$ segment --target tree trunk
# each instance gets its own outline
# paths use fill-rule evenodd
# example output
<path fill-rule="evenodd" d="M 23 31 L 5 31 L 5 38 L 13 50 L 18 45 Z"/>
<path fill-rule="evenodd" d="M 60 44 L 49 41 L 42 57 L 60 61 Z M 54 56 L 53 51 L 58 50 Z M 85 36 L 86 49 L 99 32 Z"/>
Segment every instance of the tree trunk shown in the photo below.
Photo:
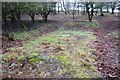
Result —
<path fill-rule="evenodd" d="M 33 24 L 35 21 L 34 16 L 31 17 Z"/>
<path fill-rule="evenodd" d="M 35 22 L 34 13 L 31 17 L 33 24 Z"/>
<path fill-rule="evenodd" d="M 20 11 L 18 11 L 17 15 L 17 19 L 20 20 L 21 20 Z"/>
<path fill-rule="evenodd" d="M 89 6 L 87 2 L 86 4 L 86 13 L 87 11 L 89 21 L 91 21 L 89 9 Z M 85 11 L 85 10 L 84 9 L 84 11 Z"/>
<path fill-rule="evenodd" d="M 90 16 L 91 15 L 88 16 L 90 23 L 92 20 Z"/>
<path fill-rule="evenodd" d="M 63 7 L 65 11 L 64 12 L 67 16 L 67 9 L 66 11 L 64 0 L 63 3 Z"/>
<path fill-rule="evenodd" d="M 82 15 L 87 14 L 87 9 L 86 11 L 87 8 L 86 7 L 88 6 L 84 5 L 83 7 L 83 11 Z"/>
<path fill-rule="evenodd" d="M 35 18 L 33 17 L 36 15 L 32 14 L 27 14 L 30 16 L 33 23 L 35 22 Z"/>
<path fill-rule="evenodd" d="M 79 13 L 79 1 L 78 3 L 78 15 Z"/>
<path fill-rule="evenodd" d="M 74 18 L 74 13 L 73 15 L 73 20 Z"/>
<path fill-rule="evenodd" d="M 64 2 L 62 3 L 60 2 L 61 5 L 61 11 L 63 11 L 65 13 L 65 15 L 67 15 L 67 12 L 65 7 Z M 62 4 L 63 4 L 63 8 L 62 8 Z M 64 10 L 63 10 L 64 7 Z M 65 11 L 64 11 L 65 10 Z"/>
<path fill-rule="evenodd" d="M 43 15 L 43 18 L 46 23 L 47 21 L 47 19 L 48 15 Z"/>
<path fill-rule="evenodd" d="M 3 19 L 6 24 L 7 22 L 6 15 L 3 15 Z"/>
<path fill-rule="evenodd" d="M 86 3 L 86 11 L 88 15 L 88 18 L 90 22 L 92 21 L 94 10 L 93 12 L 94 8 L 93 10 L 93 4 L 91 2 L 91 4 Z M 91 11 L 88 10 L 91 8 Z M 90 5 L 90 8 L 89 6 Z"/>
<path fill-rule="evenodd" d="M 39 13 L 41 14 L 41 16 L 46 23 L 47 21 L 48 16 L 50 13 L 50 11 L 46 12 L 41 13 L 43 12 Z"/>
<path fill-rule="evenodd" d="M 112 8 L 112 14 L 114 14 L 114 8 Z"/>
<path fill-rule="evenodd" d="M 104 16 L 103 11 L 101 6 L 100 11 L 100 16 Z"/>
<path fill-rule="evenodd" d="M 16 21 L 16 17 L 15 14 L 12 13 L 10 18 L 12 22 L 15 22 Z"/>
<path fill-rule="evenodd" d="M 59 1 L 58 3 L 58 14 L 59 12 Z"/>
<path fill-rule="evenodd" d="M 107 4 L 107 11 L 109 14 L 109 6 Z"/>
<path fill-rule="evenodd" d="M 98 12 L 98 8 L 95 12 L 95 14 L 96 16 Z"/>
<path fill-rule="evenodd" d="M 93 10 L 93 4 L 91 4 L 91 11 L 90 22 L 92 21 L 94 11 Z"/>

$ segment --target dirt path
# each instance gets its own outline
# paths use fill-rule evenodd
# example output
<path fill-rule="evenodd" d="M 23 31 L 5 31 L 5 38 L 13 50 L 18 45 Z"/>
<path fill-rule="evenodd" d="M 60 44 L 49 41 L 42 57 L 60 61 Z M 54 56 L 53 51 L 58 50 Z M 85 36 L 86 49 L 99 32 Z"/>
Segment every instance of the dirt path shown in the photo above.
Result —
<path fill-rule="evenodd" d="M 95 34 L 97 37 L 97 41 L 95 41 L 96 47 L 96 53 L 95 53 L 97 56 L 97 62 L 98 62 L 97 66 L 99 71 L 101 71 L 103 77 L 106 78 L 118 78 L 120 79 L 119 75 L 118 64 L 118 38 L 117 38 L 113 36 L 108 36 L 107 34 L 111 33 L 112 32 L 117 31 L 118 25 L 118 21 L 116 20 L 113 19 L 115 18 L 110 18 L 104 19 L 106 18 L 102 19 L 100 17 L 98 21 L 101 25 L 101 27 L 100 28 L 95 30 Z"/>

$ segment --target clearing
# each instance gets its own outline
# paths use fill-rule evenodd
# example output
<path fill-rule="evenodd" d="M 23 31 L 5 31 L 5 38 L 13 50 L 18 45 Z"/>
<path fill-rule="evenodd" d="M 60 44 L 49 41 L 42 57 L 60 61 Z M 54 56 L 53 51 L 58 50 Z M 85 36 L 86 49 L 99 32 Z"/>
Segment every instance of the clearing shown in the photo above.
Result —
<path fill-rule="evenodd" d="M 0 55 L 3 59 L 2 61 L 3 73 L 3 77 L 28 78 L 32 78 L 36 77 L 43 78 L 98 78 L 103 77 L 107 78 L 112 77 L 118 77 L 118 61 L 117 57 L 118 53 L 117 54 L 118 48 L 118 29 L 117 31 L 118 25 L 117 26 L 118 21 L 117 16 L 113 15 L 109 15 L 104 17 L 96 16 L 94 18 L 93 22 L 88 22 L 85 16 L 79 14 L 76 15 L 74 20 L 73 20 L 71 15 L 68 15 L 60 14 L 58 15 L 50 15 L 49 17 L 49 21 L 46 23 L 43 22 L 38 20 L 33 24 L 28 20 L 24 21 L 24 23 L 26 30 L 25 30 L 19 26 L 19 23 L 9 23 L 8 22 L 9 26 L 14 26 L 11 33 L 15 36 L 16 40 L 11 42 L 4 42 L 3 40 L 3 54 Z M 8 29 L 6 27 L 6 26 L 4 28 Z M 16 28 L 17 25 L 17 30 Z"/>

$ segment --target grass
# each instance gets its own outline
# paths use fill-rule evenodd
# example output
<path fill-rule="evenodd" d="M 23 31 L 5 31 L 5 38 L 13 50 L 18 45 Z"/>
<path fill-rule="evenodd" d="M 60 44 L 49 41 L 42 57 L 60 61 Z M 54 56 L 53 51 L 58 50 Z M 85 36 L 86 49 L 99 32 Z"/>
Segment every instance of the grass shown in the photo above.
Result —
<path fill-rule="evenodd" d="M 94 28 L 98 28 L 99 27 L 99 23 L 96 21 L 92 22 L 87 22 L 87 27 L 94 29 Z"/>
<path fill-rule="evenodd" d="M 94 51 L 94 46 L 92 43 L 96 40 L 96 36 L 93 35 L 93 32 L 89 31 L 82 30 L 76 31 L 71 30 L 61 31 L 58 30 L 47 34 L 41 35 L 43 36 L 34 37 L 34 39 L 30 40 L 21 47 L 14 47 L 6 49 L 10 52 L 6 52 L 8 53 L 2 55 L 3 57 L 3 61 L 7 63 L 10 63 L 6 61 L 9 61 L 14 60 L 20 63 L 21 63 L 26 59 L 28 59 L 28 62 L 34 65 L 35 65 L 42 61 L 45 65 L 46 60 L 42 58 L 41 54 L 43 54 L 40 52 L 47 51 L 51 51 L 46 53 L 49 58 L 57 59 L 62 66 L 63 64 L 63 70 L 57 70 L 59 71 L 55 73 L 58 74 L 62 75 L 62 71 L 63 72 L 69 75 L 73 75 L 76 78 L 94 78 L 99 77 L 101 76 L 94 65 L 92 64 L 95 63 L 95 59 L 96 57 L 91 53 Z M 21 38 L 22 37 L 26 39 L 28 37 L 30 37 L 31 33 L 32 32 L 23 32 L 22 34 L 20 33 L 13 33 L 17 38 Z M 97 26 L 93 23 L 88 23 L 88 25 Z M 53 50 L 55 50 L 56 48 L 57 52 Z M 93 46 L 89 45 L 92 44 Z M 38 74 L 37 71 L 36 74 Z M 93 48 L 91 48 L 92 46 Z M 60 48 L 57 48 L 58 47 Z M 49 74 L 50 76 L 50 73 Z"/>
<path fill-rule="evenodd" d="M 50 24 L 46 24 L 48 25 L 44 24 L 40 26 L 36 29 L 30 30 L 23 29 L 19 30 L 16 32 L 11 32 L 11 34 L 13 34 L 16 39 L 21 39 L 25 40 L 26 38 L 26 40 L 30 39 L 33 35 L 34 34 L 38 34 L 44 32 L 46 32 L 50 29 L 54 29 L 54 26 Z M 99 27 L 99 23 L 96 21 L 91 22 L 79 21 L 75 21 L 73 22 L 65 22 L 64 25 L 70 27 L 79 27 L 77 26 L 81 27 L 80 26 L 89 28 L 93 29 L 94 28 L 98 28 Z M 63 36 L 67 36 L 70 34 L 65 35 L 65 34 L 61 36 L 65 37 Z M 57 27 L 56 26 L 56 28 L 57 28 Z M 73 31 L 73 33 L 74 33 L 74 32 Z M 76 33 L 76 32 L 75 31 L 75 33 Z M 84 33 L 83 32 L 83 34 L 84 34 Z"/>
<path fill-rule="evenodd" d="M 81 21 L 72 21 L 70 22 L 66 22 L 63 24 L 67 27 L 72 27 L 70 28 L 74 27 L 72 28 L 77 27 L 85 27 L 91 29 L 98 28 L 99 27 L 99 23 L 96 21 L 91 22 Z"/>
<path fill-rule="evenodd" d="M 16 39 L 26 39 L 30 37 L 31 33 L 28 31 L 22 31 L 24 32 L 19 31 L 17 32 L 12 32 L 12 33 Z"/>

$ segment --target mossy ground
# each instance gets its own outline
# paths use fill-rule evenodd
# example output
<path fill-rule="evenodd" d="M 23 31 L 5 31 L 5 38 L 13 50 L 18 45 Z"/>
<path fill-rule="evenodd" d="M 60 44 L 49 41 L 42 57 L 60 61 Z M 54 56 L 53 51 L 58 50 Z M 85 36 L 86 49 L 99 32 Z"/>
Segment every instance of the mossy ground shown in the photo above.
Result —
<path fill-rule="evenodd" d="M 32 66 L 35 65 L 33 66 L 41 65 L 41 67 L 37 67 L 35 71 L 39 71 L 34 74 L 35 78 L 36 77 L 45 77 L 45 76 L 49 77 L 61 76 L 65 74 L 66 75 L 67 75 L 66 77 L 85 78 L 96 78 L 101 76 L 94 64 L 96 63 L 95 60 L 96 57 L 93 54 L 94 50 L 94 46 L 93 43 L 96 39 L 96 37 L 97 36 L 93 35 L 93 32 L 84 30 L 75 31 L 73 30 L 59 30 L 40 36 L 34 37 L 34 39 L 30 40 L 27 41 L 23 46 L 19 47 L 12 47 L 7 49 L 8 51 L 6 54 L 2 55 L 3 59 L 4 66 L 6 65 L 11 67 L 14 69 L 12 70 L 4 71 L 4 73 L 11 75 L 19 76 L 21 71 L 20 72 L 19 67 L 22 63 L 22 67 L 24 64 L 24 66 L 29 68 L 31 66 L 27 66 L 27 64 L 32 64 Z M 24 35 L 25 37 L 23 38 L 30 37 L 31 34 L 28 32 L 25 33 L 27 34 L 17 34 L 16 32 L 16 37 L 19 38 Z M 53 69 L 53 68 L 49 66 L 52 65 L 52 66 L 56 65 L 56 69 L 52 71 L 54 71 L 54 76 L 53 75 L 51 69 Z M 44 67 L 49 70 L 44 70 L 43 73 L 38 73 L 43 71 L 40 70 L 43 70 Z M 25 68 L 26 69 L 26 73 L 29 73 L 29 69 Z M 32 72 L 34 73 L 34 70 L 30 72 L 32 73 Z M 89 24 L 92 25 L 94 24 Z M 1 54 L 0 56 L 1 58 Z M 51 61 L 53 62 L 50 62 Z M 9 71 L 11 72 L 8 72 Z M 12 73 L 13 72 L 15 73 Z"/>

